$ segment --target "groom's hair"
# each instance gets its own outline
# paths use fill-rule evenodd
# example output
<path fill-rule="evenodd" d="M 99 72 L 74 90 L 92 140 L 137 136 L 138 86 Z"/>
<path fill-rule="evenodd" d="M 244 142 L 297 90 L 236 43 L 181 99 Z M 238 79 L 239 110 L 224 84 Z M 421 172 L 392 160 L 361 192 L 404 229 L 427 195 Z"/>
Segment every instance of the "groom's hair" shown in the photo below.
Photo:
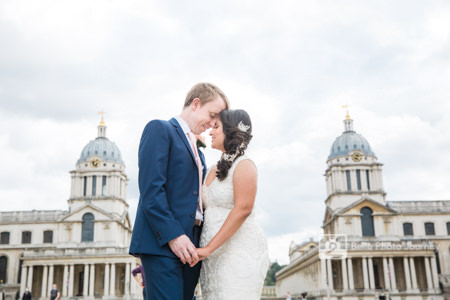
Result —
<path fill-rule="evenodd" d="M 189 107 L 192 102 L 195 98 L 199 98 L 201 105 L 203 105 L 209 102 L 215 100 L 219 96 L 224 100 L 225 104 L 225 109 L 229 109 L 229 101 L 227 97 L 222 90 L 215 85 L 210 83 L 199 83 L 194 85 L 191 89 L 187 94 L 186 99 L 184 104 L 184 108 Z"/>

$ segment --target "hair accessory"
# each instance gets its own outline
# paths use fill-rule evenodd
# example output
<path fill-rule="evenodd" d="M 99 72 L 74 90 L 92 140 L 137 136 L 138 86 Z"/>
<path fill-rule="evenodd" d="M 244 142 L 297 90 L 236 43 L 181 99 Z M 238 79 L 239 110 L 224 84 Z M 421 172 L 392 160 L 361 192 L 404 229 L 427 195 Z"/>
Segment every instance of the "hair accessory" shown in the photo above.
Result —
<path fill-rule="evenodd" d="M 222 159 L 226 161 L 233 162 L 235 159 L 238 153 L 237 151 L 236 153 L 231 155 L 232 154 L 223 153 L 222 155 Z"/>
<path fill-rule="evenodd" d="M 245 147 L 245 145 L 243 141 L 239 147 L 238 146 L 239 151 L 240 149 L 244 149 Z"/>
<path fill-rule="evenodd" d="M 246 132 L 250 129 L 250 125 L 245 125 L 241 120 L 240 122 L 237 127 L 238 127 L 238 129 L 242 130 L 240 131 Z"/>

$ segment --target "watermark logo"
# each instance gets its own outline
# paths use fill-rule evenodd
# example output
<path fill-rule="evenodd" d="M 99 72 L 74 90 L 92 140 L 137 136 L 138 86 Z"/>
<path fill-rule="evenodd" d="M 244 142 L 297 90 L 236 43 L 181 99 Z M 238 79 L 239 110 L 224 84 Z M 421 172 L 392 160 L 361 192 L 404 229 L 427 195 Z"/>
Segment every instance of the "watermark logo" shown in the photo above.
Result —
<path fill-rule="evenodd" d="M 347 236 L 344 234 L 324 234 L 321 238 L 319 242 L 319 259 L 339 259 L 347 257 Z"/>

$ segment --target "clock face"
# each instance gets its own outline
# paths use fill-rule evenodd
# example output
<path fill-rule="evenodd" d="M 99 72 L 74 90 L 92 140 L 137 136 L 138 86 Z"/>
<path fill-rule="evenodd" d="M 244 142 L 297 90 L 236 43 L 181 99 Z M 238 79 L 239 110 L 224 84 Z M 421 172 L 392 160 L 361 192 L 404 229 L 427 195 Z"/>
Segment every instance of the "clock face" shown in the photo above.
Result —
<path fill-rule="evenodd" d="M 363 156 L 359 153 L 353 153 L 352 156 L 352 160 L 356 162 L 357 162 L 361 161 L 362 157 Z"/>
<path fill-rule="evenodd" d="M 92 159 L 90 163 L 91 167 L 96 168 L 100 166 L 100 161 L 97 159 Z"/>

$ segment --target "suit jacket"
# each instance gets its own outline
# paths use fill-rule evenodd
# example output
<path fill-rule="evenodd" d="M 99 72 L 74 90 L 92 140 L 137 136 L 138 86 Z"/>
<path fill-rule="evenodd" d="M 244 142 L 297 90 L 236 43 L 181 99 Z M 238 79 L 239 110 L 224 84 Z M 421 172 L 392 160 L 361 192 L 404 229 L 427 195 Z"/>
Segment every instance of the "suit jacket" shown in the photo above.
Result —
<path fill-rule="evenodd" d="M 139 183 L 140 197 L 129 252 L 133 255 L 146 254 L 176 257 L 169 247 L 168 242 L 181 235 L 186 234 L 192 241 L 192 236 L 199 194 L 199 182 L 197 165 L 194 154 L 184 132 L 177 120 L 173 118 L 169 121 L 153 120 L 147 124 L 142 135 L 139 148 Z M 206 173 L 204 154 L 198 150 L 203 166 L 203 179 Z"/>

